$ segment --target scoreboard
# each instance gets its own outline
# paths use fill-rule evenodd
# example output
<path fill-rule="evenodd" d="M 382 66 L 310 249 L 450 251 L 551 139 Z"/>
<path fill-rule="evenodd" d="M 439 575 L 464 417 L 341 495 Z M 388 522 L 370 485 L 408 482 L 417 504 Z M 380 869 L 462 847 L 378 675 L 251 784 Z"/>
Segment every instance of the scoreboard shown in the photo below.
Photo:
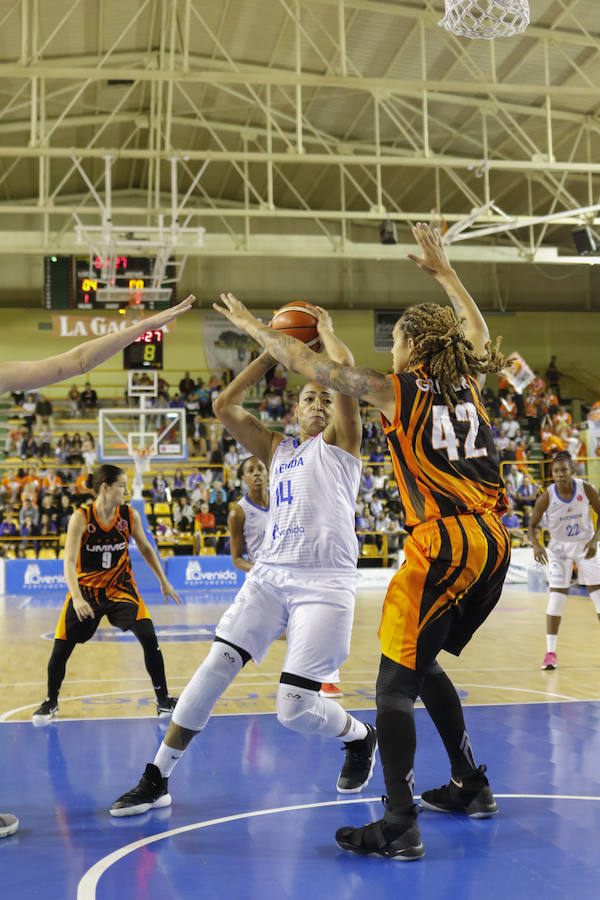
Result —
<path fill-rule="evenodd" d="M 124 370 L 162 369 L 163 361 L 164 333 L 160 330 L 150 330 L 139 337 L 123 351 L 123 366 Z"/>
<path fill-rule="evenodd" d="M 147 257 L 116 256 L 112 258 L 104 258 L 97 256 L 92 261 L 92 275 L 90 275 L 89 260 L 77 260 L 76 283 L 76 303 L 78 308 L 92 308 L 100 305 L 107 307 L 106 303 L 100 304 L 97 299 L 97 292 L 99 287 L 107 287 L 122 292 L 128 292 L 131 303 L 141 302 L 143 289 L 149 286 L 153 260 Z M 113 305 L 118 306 L 119 302 L 115 300 Z"/>
<path fill-rule="evenodd" d="M 142 304 L 146 308 L 164 308 L 173 304 L 175 296 L 175 265 L 172 259 L 166 267 L 165 278 L 170 281 L 160 291 L 152 290 L 152 276 L 155 258 L 119 255 L 110 257 L 72 257 L 49 256 L 44 258 L 44 296 L 46 309 L 116 309 L 128 305 Z"/>

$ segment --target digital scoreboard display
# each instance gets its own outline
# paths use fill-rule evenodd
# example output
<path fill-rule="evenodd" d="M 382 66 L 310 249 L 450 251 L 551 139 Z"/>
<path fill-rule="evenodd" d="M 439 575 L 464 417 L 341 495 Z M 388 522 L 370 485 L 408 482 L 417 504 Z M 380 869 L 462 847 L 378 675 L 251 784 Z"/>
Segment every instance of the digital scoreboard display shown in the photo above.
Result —
<path fill-rule="evenodd" d="M 164 334 L 161 330 L 152 330 L 144 333 L 123 351 L 123 368 L 127 370 L 163 369 L 163 356 Z"/>
<path fill-rule="evenodd" d="M 126 293 L 132 303 L 140 302 L 144 288 L 150 286 L 152 260 L 146 257 L 139 257 L 117 256 L 113 258 L 105 258 L 97 256 L 92 260 L 92 274 L 90 274 L 89 260 L 82 260 L 77 262 L 76 295 L 77 308 L 93 308 L 100 305 L 107 306 L 106 302 L 101 304 L 97 300 L 98 288 L 106 287 Z M 119 306 L 116 300 L 114 305 Z"/>

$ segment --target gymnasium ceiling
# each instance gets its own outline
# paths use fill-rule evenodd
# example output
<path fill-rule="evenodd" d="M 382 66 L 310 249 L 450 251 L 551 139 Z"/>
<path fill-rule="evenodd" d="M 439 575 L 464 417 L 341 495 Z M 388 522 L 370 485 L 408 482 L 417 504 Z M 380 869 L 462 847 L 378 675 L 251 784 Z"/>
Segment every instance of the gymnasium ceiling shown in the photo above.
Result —
<path fill-rule="evenodd" d="M 127 252 L 160 244 L 179 254 L 391 259 L 411 246 L 410 225 L 439 211 L 450 229 L 455 260 L 585 264 L 591 259 L 577 256 L 570 232 L 587 224 L 600 234 L 600 127 L 600 21 L 598 0 L 532 0 L 532 23 L 523 36 L 488 41 L 457 38 L 437 26 L 443 12 L 441 0 L 96 0 L 0 0 L 0 252 L 7 254 L 74 253 L 86 248 Z M 387 217 L 397 224 L 398 246 L 381 246 L 378 226 Z"/>

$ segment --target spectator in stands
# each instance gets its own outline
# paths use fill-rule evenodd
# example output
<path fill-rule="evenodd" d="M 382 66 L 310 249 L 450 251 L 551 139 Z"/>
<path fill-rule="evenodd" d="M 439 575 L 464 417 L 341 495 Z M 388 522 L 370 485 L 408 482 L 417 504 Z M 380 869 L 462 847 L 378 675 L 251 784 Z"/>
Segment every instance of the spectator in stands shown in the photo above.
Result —
<path fill-rule="evenodd" d="M 157 379 L 157 396 L 164 398 L 165 402 L 168 404 L 170 400 L 169 393 L 170 384 L 166 380 L 162 375 L 159 375 Z"/>
<path fill-rule="evenodd" d="M 201 543 L 201 547 L 211 546 L 215 547 L 216 543 L 214 536 L 216 528 L 215 516 L 210 512 L 208 503 L 205 501 L 200 504 L 200 511 L 194 518 L 196 524 L 196 528 L 201 534 L 203 539 Z"/>
<path fill-rule="evenodd" d="M 22 486 L 22 479 L 24 476 L 24 470 L 19 469 L 17 473 L 9 470 L 5 472 L 4 476 L 0 484 L 0 496 L 6 504 L 11 505 L 15 503 Z"/>
<path fill-rule="evenodd" d="M 98 400 L 96 391 L 92 388 L 90 383 L 86 382 L 84 386 L 84 390 L 81 394 L 80 399 L 80 408 L 82 415 L 87 416 L 93 415 L 93 413 L 98 409 Z"/>
<path fill-rule="evenodd" d="M 499 417 L 499 403 L 498 399 L 487 385 L 482 390 L 482 397 L 491 417 Z"/>
<path fill-rule="evenodd" d="M 182 396 L 186 396 L 191 392 L 195 392 L 196 388 L 196 384 L 194 380 L 190 375 L 190 371 L 185 371 L 183 378 L 179 382 L 179 391 Z"/>
<path fill-rule="evenodd" d="M 529 431 L 534 435 L 537 436 L 539 432 L 539 396 L 533 391 L 528 389 L 524 402 L 524 414 L 527 419 Z"/>
<path fill-rule="evenodd" d="M 212 408 L 210 395 L 210 391 L 201 378 L 198 378 L 195 390 L 195 395 L 199 405 L 199 413 L 202 418 L 210 418 L 212 415 Z"/>
<path fill-rule="evenodd" d="M 528 474 L 524 473 L 521 483 L 517 489 L 515 497 L 515 504 L 516 508 L 522 515 L 523 526 L 527 527 L 529 520 L 531 511 L 535 503 L 538 489 L 536 485 L 532 482 Z"/>
<path fill-rule="evenodd" d="M 188 451 L 190 456 L 206 456 L 207 446 L 207 429 L 199 413 L 194 416 L 191 429 L 188 427 Z"/>
<path fill-rule="evenodd" d="M 5 518 L 0 523 L 0 537 L 6 537 L 18 534 L 17 533 L 17 525 L 13 519 Z"/>
<path fill-rule="evenodd" d="M 545 375 L 548 386 L 556 395 L 560 396 L 560 379 L 561 373 L 558 368 L 556 362 L 557 357 L 554 354 L 551 358 L 547 369 Z"/>
<path fill-rule="evenodd" d="M 208 501 L 212 509 L 212 505 L 216 503 L 227 503 L 227 494 L 223 486 L 222 482 L 218 480 L 214 480 L 209 490 Z"/>
<path fill-rule="evenodd" d="M 572 425 L 572 417 L 570 413 L 563 405 L 559 405 L 558 409 L 553 418 L 553 423 L 556 429 L 563 425 L 567 425 L 568 426 Z"/>
<path fill-rule="evenodd" d="M 552 418 L 558 411 L 559 402 L 557 394 L 553 390 L 549 390 L 543 394 L 540 401 L 540 405 L 542 413 L 551 417 Z"/>
<path fill-rule="evenodd" d="M 372 469 L 372 485 L 376 496 L 381 496 L 384 491 L 385 487 L 386 478 L 382 468 L 383 467 L 377 466 Z"/>
<path fill-rule="evenodd" d="M 381 443 L 377 443 L 374 449 L 371 453 L 369 457 L 369 462 L 384 462 L 385 458 L 385 451 L 383 446 Z"/>
<path fill-rule="evenodd" d="M 517 418 L 517 405 L 511 392 L 507 392 L 500 402 L 500 414 L 503 419 L 508 420 L 512 420 Z"/>
<path fill-rule="evenodd" d="M 265 396 L 266 409 L 270 420 L 278 421 L 284 416 L 284 408 L 283 397 L 278 393 L 270 389 L 266 389 Z"/>
<path fill-rule="evenodd" d="M 204 483 L 205 479 L 199 466 L 193 467 L 192 473 L 188 476 L 187 485 L 187 491 L 190 496 L 197 486 Z"/>
<path fill-rule="evenodd" d="M 522 526 L 521 520 L 515 511 L 510 507 L 503 515 L 501 519 L 506 528 L 510 530 L 515 529 L 520 529 Z"/>
<path fill-rule="evenodd" d="M 56 459 L 59 464 L 64 465 L 66 464 L 67 456 L 69 448 L 68 441 L 68 436 L 64 433 L 60 438 L 55 448 L 54 453 Z"/>
<path fill-rule="evenodd" d="M 35 409 L 36 423 L 38 430 L 41 430 L 43 421 L 47 420 L 51 431 L 53 428 L 53 406 L 50 400 L 41 394 L 38 397 Z"/>
<path fill-rule="evenodd" d="M 49 493 L 45 493 L 42 498 L 39 506 L 40 512 L 40 524 L 41 522 L 41 517 L 45 512 L 50 518 L 50 520 L 57 523 L 58 519 L 58 497 Z"/>
<path fill-rule="evenodd" d="M 189 392 L 186 397 L 184 404 L 186 415 L 186 423 L 187 431 L 191 432 L 193 428 L 195 417 L 202 414 L 201 411 L 201 405 L 198 396 L 193 392 Z"/>
<path fill-rule="evenodd" d="M 366 501 L 370 501 L 372 499 L 374 491 L 373 475 L 373 471 L 371 467 L 367 466 L 362 470 L 359 493 Z"/>
<path fill-rule="evenodd" d="M 186 395 L 182 395 L 177 391 L 169 401 L 169 408 L 178 409 L 185 408 L 185 403 L 183 397 Z"/>
<path fill-rule="evenodd" d="M 541 376 L 538 370 L 534 370 L 534 377 L 531 383 L 530 382 L 529 390 L 539 399 L 545 391 L 546 387 L 546 382 Z"/>
<path fill-rule="evenodd" d="M 209 484 L 206 480 L 202 482 L 197 483 L 189 495 L 189 498 L 192 503 L 197 506 L 202 502 L 208 502 L 209 492 L 210 488 Z"/>
<path fill-rule="evenodd" d="M 67 442 L 66 461 L 67 465 L 80 465 L 84 464 L 84 461 L 81 436 L 76 432 L 67 438 Z"/>
<path fill-rule="evenodd" d="M 22 439 L 19 450 L 19 456 L 23 459 L 29 459 L 37 457 L 38 453 L 38 446 L 34 436 L 31 432 L 25 432 Z"/>
<path fill-rule="evenodd" d="M 53 451 L 52 444 L 52 437 L 53 435 L 49 420 L 45 417 L 41 420 L 41 425 L 39 437 L 39 455 L 40 459 L 52 456 Z"/>
<path fill-rule="evenodd" d="M 74 488 L 74 492 L 78 502 L 78 505 L 89 497 L 93 496 L 86 484 L 90 470 L 87 466 L 84 466 L 79 475 L 76 479 Z"/>
<path fill-rule="evenodd" d="M 21 418 L 27 429 L 31 429 L 35 421 L 36 400 L 34 393 L 29 393 L 22 405 L 22 413 Z"/>
<path fill-rule="evenodd" d="M 171 493 L 174 501 L 178 500 L 182 496 L 187 497 L 186 484 L 186 479 L 182 469 L 178 467 L 175 471 L 172 481 Z"/>
<path fill-rule="evenodd" d="M 74 418 L 77 416 L 80 408 L 81 402 L 81 395 L 76 385 L 72 385 L 67 394 L 67 401 L 69 402 L 71 414 Z"/>
<path fill-rule="evenodd" d="M 93 468 L 97 460 L 97 452 L 95 439 L 90 432 L 86 432 L 85 436 L 81 443 L 81 451 L 85 465 L 89 468 Z"/>
<path fill-rule="evenodd" d="M 39 511 L 37 506 L 31 502 L 32 501 L 27 497 L 19 512 L 19 523 L 21 531 L 27 519 L 30 519 L 36 526 L 39 522 Z"/>
<path fill-rule="evenodd" d="M 212 466 L 223 466 L 223 454 L 217 442 L 211 441 L 209 445 L 209 449 L 207 455 L 207 462 Z"/>
<path fill-rule="evenodd" d="M 22 479 L 22 488 L 21 486 L 22 495 L 28 494 L 32 497 L 34 502 L 37 503 L 37 499 L 42 487 L 43 478 L 44 477 L 38 474 L 35 467 L 33 465 L 27 469 L 27 472 Z"/>
<path fill-rule="evenodd" d="M 40 516 L 40 521 L 38 531 L 38 535 L 41 537 L 53 537 L 57 535 L 57 524 L 52 520 L 50 515 L 46 512 L 42 512 Z M 58 549 L 58 544 L 50 541 L 41 541 L 37 543 L 38 548 L 47 547 L 54 549 Z"/>
<path fill-rule="evenodd" d="M 362 547 L 363 543 L 370 544 L 376 543 L 375 535 L 371 533 L 374 529 L 374 522 L 369 510 L 366 505 L 363 508 L 361 513 L 355 516 L 355 528 L 357 533 L 357 537 L 360 547 Z M 370 532 L 366 534 L 363 532 Z"/>
<path fill-rule="evenodd" d="M 172 499 L 168 483 L 162 471 L 158 471 L 156 476 L 152 482 L 152 498 L 154 502 L 171 502 Z"/>
<path fill-rule="evenodd" d="M 63 493 L 60 498 L 60 502 L 58 514 L 58 527 L 60 532 L 66 532 L 69 520 L 74 511 L 74 507 L 71 503 L 69 495 L 65 493 Z"/>
<path fill-rule="evenodd" d="M 224 464 L 230 469 L 235 469 L 239 466 L 240 460 L 240 456 L 236 445 L 234 444 L 229 446 L 229 448 L 225 454 L 223 460 Z"/>
<path fill-rule="evenodd" d="M 175 528 L 180 532 L 191 532 L 194 519 L 193 507 L 186 496 L 183 494 L 178 496 L 176 501 L 173 506 L 172 515 Z"/>

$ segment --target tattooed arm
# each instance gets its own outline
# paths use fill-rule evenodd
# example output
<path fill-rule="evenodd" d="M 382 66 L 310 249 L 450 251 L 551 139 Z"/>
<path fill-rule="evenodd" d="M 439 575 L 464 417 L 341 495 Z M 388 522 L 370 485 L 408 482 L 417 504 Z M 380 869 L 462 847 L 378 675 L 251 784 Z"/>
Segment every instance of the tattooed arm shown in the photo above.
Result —
<path fill-rule="evenodd" d="M 213 410 L 218 419 L 235 439 L 240 442 L 249 453 L 262 460 L 269 469 L 273 452 L 278 443 L 283 439 L 283 435 L 269 430 L 254 416 L 243 408 L 243 403 L 252 388 L 277 361 L 265 352 L 252 362 L 234 378 L 232 382 L 223 390 L 213 402 Z"/>
<path fill-rule="evenodd" d="M 334 362 L 310 350 L 305 344 L 282 332 L 270 329 L 252 315 L 241 302 L 231 294 L 221 294 L 222 307 L 213 303 L 214 308 L 234 324 L 243 329 L 262 345 L 269 355 L 281 362 L 286 368 L 343 394 L 363 399 L 382 411 L 388 420 L 393 420 L 395 409 L 395 394 L 392 380 L 387 376 L 372 369 L 361 367 L 351 367 Z"/>
<path fill-rule="evenodd" d="M 490 338 L 488 327 L 477 305 L 464 286 L 449 261 L 444 248 L 439 230 L 432 231 L 427 225 L 419 223 L 412 230 L 423 255 L 419 257 L 409 254 L 410 258 L 423 270 L 434 277 L 446 291 L 457 317 L 462 321 L 465 337 L 471 342 L 476 353 L 484 354 Z"/>

